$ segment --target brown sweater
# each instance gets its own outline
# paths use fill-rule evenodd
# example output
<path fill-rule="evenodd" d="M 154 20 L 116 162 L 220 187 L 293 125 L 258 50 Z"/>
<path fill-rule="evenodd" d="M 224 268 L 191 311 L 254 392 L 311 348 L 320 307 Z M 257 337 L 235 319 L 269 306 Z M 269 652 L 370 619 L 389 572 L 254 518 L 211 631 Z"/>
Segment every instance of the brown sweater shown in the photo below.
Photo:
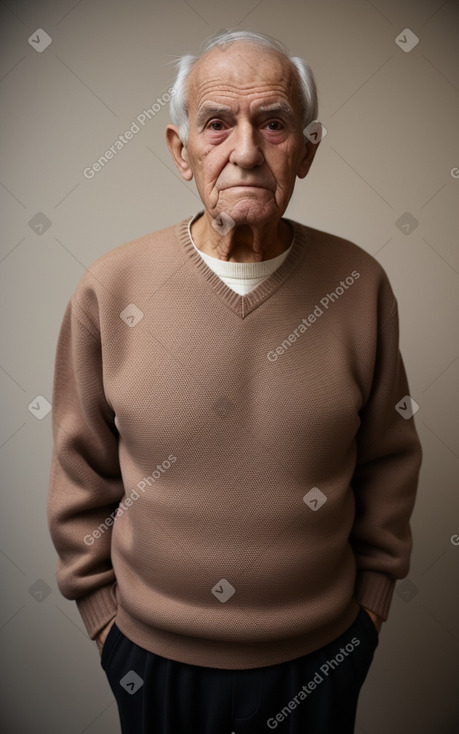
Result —
<path fill-rule="evenodd" d="M 120 246 L 98 259 L 82 277 L 65 311 L 57 348 L 53 397 L 53 449 L 48 510 L 50 532 L 59 556 L 57 579 L 62 595 L 76 601 L 91 639 L 114 617 L 120 630 L 135 643 L 159 655 L 191 664 L 231 669 L 273 665 L 311 652 L 336 638 L 355 620 L 360 603 L 387 619 L 395 581 L 407 575 L 412 542 L 409 526 L 422 452 L 406 398 L 409 391 L 399 350 L 397 304 L 385 273 L 374 258 L 350 242 L 290 221 L 296 238 L 284 263 L 245 297 L 234 292 L 206 265 L 188 237 L 187 221 Z"/>

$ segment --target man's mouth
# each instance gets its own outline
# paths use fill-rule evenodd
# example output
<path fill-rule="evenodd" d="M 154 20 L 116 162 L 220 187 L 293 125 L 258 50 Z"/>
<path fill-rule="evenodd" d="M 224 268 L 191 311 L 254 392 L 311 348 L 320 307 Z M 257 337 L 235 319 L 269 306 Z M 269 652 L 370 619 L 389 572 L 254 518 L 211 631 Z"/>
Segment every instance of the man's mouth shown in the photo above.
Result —
<path fill-rule="evenodd" d="M 232 188 L 264 188 L 262 189 L 268 188 L 270 188 L 265 185 L 257 182 L 250 183 L 252 182 L 238 182 L 225 186 L 223 190 L 225 189 Z"/>

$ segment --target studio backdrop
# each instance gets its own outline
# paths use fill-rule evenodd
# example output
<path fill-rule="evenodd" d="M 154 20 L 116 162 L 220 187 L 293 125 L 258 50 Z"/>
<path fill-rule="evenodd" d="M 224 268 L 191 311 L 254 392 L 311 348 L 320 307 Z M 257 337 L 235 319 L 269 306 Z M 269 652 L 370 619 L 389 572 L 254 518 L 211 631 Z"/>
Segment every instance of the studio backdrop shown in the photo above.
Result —
<path fill-rule="evenodd" d="M 2 348 L 0 367 L 2 414 L 0 457 L 2 475 L 0 644 L 3 658 L 0 692 L 1 734 L 114 734 L 119 731 L 116 704 L 100 664 L 96 645 L 88 637 L 74 602 L 64 600 L 56 585 L 56 556 L 47 528 L 46 509 L 51 451 L 52 386 L 56 341 L 66 305 L 83 273 L 99 256 L 121 244 L 184 219 L 201 209 L 194 185 L 181 179 L 164 144 L 175 58 L 183 53 L 196 53 L 205 37 L 225 28 L 261 31 L 281 40 L 293 54 L 305 58 L 315 73 L 319 91 L 319 117 L 325 133 L 308 177 L 297 183 L 286 217 L 351 240 L 373 255 L 387 271 L 399 305 L 402 351 L 410 384 L 411 404 L 425 454 L 413 524 L 414 548 L 409 576 L 396 586 L 390 615 L 359 703 L 356 734 L 454 734 L 459 724 L 459 400 L 459 347 L 458 334 L 459 278 L 458 222 L 459 202 L 459 3 L 455 0 L 213 0 L 7 0 L 0 3 L 1 48 L 0 81 L 2 140 L 0 191 L 2 231 L 0 264 Z"/>

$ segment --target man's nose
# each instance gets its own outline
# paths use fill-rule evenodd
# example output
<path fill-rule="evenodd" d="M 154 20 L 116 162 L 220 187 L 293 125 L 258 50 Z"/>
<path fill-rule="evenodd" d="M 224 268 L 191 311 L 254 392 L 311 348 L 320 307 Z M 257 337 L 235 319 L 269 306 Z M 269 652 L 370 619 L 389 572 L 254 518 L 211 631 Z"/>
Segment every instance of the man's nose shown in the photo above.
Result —
<path fill-rule="evenodd" d="M 245 123 L 238 126 L 231 138 L 232 138 L 233 148 L 229 157 L 230 162 L 244 168 L 251 168 L 260 165 L 264 162 L 264 156 L 261 148 L 258 131 L 249 124 Z"/>

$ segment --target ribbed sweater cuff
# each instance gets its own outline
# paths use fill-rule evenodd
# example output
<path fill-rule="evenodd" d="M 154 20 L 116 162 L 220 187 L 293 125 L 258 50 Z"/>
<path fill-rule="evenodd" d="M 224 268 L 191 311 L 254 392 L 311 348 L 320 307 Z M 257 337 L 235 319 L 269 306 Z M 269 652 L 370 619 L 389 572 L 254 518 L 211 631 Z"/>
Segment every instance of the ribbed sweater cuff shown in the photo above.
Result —
<path fill-rule="evenodd" d="M 356 583 L 355 596 L 356 600 L 362 605 L 384 619 L 387 620 L 395 586 L 396 580 L 383 574 L 370 571 L 366 571 L 358 574 Z"/>
<path fill-rule="evenodd" d="M 117 610 L 117 603 L 114 594 L 114 585 L 110 585 L 102 588 L 90 595 L 76 600 L 77 607 L 88 632 L 90 639 L 94 640 L 97 635 L 101 630 L 105 626 L 116 616 Z"/>

